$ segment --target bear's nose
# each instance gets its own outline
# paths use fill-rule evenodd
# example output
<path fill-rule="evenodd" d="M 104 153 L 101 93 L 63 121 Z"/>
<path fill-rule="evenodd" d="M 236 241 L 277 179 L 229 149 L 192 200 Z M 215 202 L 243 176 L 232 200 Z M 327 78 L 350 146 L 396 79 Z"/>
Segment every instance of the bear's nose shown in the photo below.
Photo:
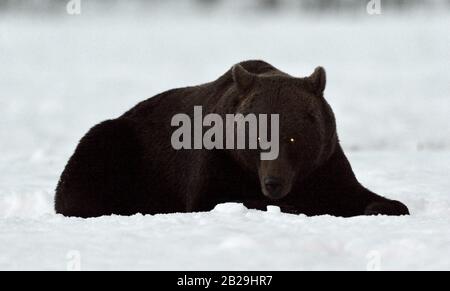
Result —
<path fill-rule="evenodd" d="M 266 191 L 267 191 L 271 198 L 276 199 L 281 198 L 282 190 L 283 186 L 283 182 L 280 178 L 274 177 L 267 177 L 264 179 L 264 183 Z"/>

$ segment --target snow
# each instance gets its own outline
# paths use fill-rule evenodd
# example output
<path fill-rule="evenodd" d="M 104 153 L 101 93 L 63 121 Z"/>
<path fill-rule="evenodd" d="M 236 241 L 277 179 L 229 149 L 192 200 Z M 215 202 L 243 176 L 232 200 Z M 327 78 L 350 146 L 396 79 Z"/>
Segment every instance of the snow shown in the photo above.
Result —
<path fill-rule="evenodd" d="M 2 191 L 0 206 L 2 217 L 0 221 L 0 269 L 39 269 L 66 270 L 72 261 L 66 257 L 73 250 L 80 254 L 82 270 L 139 270 L 143 269 L 184 270 L 222 270 L 226 269 L 239 270 L 337 270 L 348 269 L 365 270 L 370 266 L 373 254 L 380 259 L 379 268 L 383 270 L 423 269 L 438 270 L 450 268 L 450 224 L 449 169 L 450 153 L 428 153 L 406 154 L 387 152 L 351 153 L 351 159 L 360 179 L 371 189 L 405 202 L 410 207 L 412 217 L 359 217 L 347 219 L 326 216 L 316 217 L 297 216 L 282 213 L 248 210 L 240 204 L 221 204 L 209 213 L 177 214 L 146 216 L 120 217 L 116 216 L 85 220 L 54 215 L 51 207 L 53 191 L 52 185 L 57 177 L 57 171 L 52 179 L 39 177 L 19 188 L 20 181 L 11 187 L 19 190 Z M 48 186 L 36 182 L 49 179 Z"/>
<path fill-rule="evenodd" d="M 273 206 L 269 205 L 268 207 L 267 205 L 267 210 L 265 210 L 269 213 L 275 214 L 280 213 L 281 213 L 281 211 L 280 207 L 276 206 Z"/>
<path fill-rule="evenodd" d="M 405 269 L 450 270 L 450 128 L 447 123 L 450 110 L 449 62 L 450 42 L 448 14 L 383 16 L 354 15 L 337 17 L 286 15 L 282 17 L 266 15 L 196 15 L 176 16 L 156 12 L 150 16 L 110 15 L 106 12 L 97 17 L 87 15 L 50 17 L 41 15 L 1 14 L 0 23 L 0 270 L 126 269 L 191 270 L 205 269 L 218 270 L 316 270 L 369 269 L 396 270 Z M 412 213 L 409 217 L 358 217 L 346 219 L 327 216 L 313 217 L 288 215 L 271 206 L 267 211 L 248 210 L 242 204 L 223 204 L 208 213 L 121 217 L 115 216 L 84 220 L 56 215 L 53 210 L 53 196 L 58 177 L 81 136 L 96 122 L 119 115 L 141 100 L 169 88 L 211 81 L 239 60 L 261 58 L 292 74 L 302 76 L 311 73 L 316 65 L 324 65 L 328 74 L 327 98 L 335 110 L 341 140 L 358 177 L 364 185 L 378 193 L 406 202 Z"/>

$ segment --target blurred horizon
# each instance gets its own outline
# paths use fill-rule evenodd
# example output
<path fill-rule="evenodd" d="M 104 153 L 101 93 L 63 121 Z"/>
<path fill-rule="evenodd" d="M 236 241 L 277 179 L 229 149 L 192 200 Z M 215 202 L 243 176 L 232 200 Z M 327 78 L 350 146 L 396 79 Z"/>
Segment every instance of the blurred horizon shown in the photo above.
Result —
<path fill-rule="evenodd" d="M 111 0 L 78 0 L 81 4 L 82 14 L 101 14 L 134 12 L 147 13 L 156 13 L 161 11 L 168 12 L 172 10 L 179 13 L 180 9 L 192 12 L 197 11 L 201 13 L 229 12 L 232 13 L 293 13 L 327 13 L 344 14 L 348 13 L 355 14 L 367 14 L 367 5 L 371 2 L 377 0 L 343 0 L 186 0 L 182 1 L 172 0 L 131 0 L 127 1 Z M 2 0 L 0 3 L 0 14 L 7 13 L 47 14 L 52 15 L 67 14 L 67 4 L 75 0 Z M 379 0 L 382 14 L 398 13 L 415 11 L 436 12 L 449 11 L 450 7 L 450 0 Z"/>

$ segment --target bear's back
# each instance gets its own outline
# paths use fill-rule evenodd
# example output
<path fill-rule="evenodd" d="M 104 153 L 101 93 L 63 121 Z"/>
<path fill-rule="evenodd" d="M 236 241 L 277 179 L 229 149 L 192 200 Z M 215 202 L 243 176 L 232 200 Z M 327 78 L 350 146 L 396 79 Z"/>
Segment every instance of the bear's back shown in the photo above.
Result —
<path fill-rule="evenodd" d="M 124 114 L 123 117 L 135 119 L 145 119 L 149 118 L 159 120 L 170 118 L 175 114 L 180 113 L 184 113 L 191 116 L 193 112 L 193 106 L 202 106 L 207 107 L 216 103 L 222 97 L 224 92 L 230 88 L 233 84 L 232 73 L 230 69 L 217 79 L 211 82 L 196 86 L 187 87 L 172 89 L 156 95 L 142 102 Z M 252 60 L 238 63 L 249 72 L 257 75 L 284 76 L 289 76 L 289 75 L 277 69 L 268 63 L 258 60 Z"/>

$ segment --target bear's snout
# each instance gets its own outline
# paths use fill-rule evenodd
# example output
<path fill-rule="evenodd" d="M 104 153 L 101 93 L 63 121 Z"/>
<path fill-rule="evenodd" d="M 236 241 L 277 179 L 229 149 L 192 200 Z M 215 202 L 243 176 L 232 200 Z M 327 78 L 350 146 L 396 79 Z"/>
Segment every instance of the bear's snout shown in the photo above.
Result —
<path fill-rule="evenodd" d="M 263 192 L 268 198 L 276 200 L 285 197 L 288 193 L 288 191 L 286 191 L 285 183 L 284 183 L 283 179 L 277 177 L 269 176 L 264 178 L 263 183 Z"/>

